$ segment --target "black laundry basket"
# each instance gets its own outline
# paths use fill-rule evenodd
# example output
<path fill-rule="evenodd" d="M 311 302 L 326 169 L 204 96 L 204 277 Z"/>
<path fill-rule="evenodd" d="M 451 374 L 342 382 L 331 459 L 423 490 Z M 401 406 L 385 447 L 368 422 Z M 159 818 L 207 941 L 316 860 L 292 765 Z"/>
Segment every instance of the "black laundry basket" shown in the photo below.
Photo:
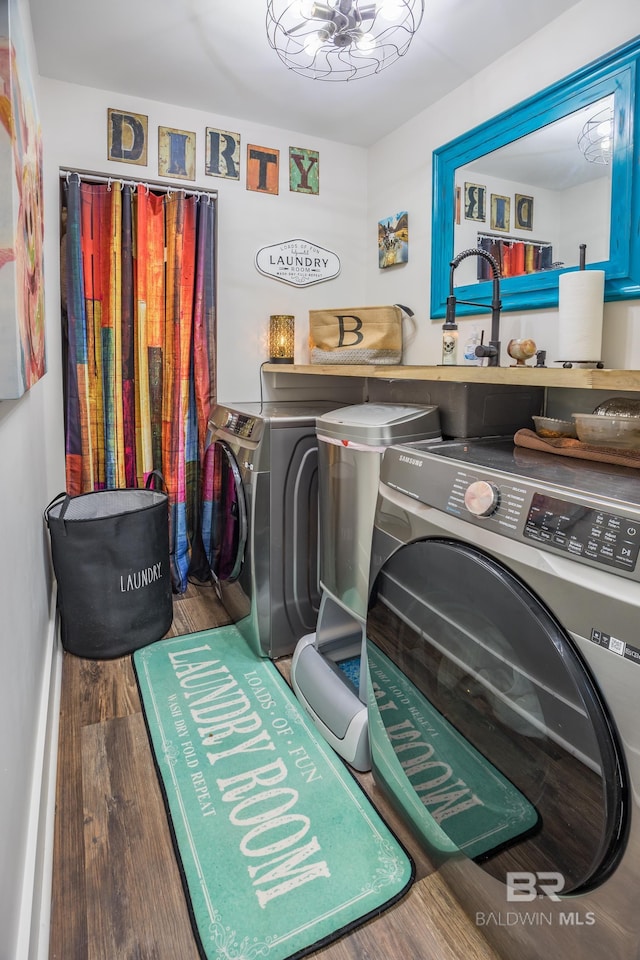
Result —
<path fill-rule="evenodd" d="M 75 655 L 92 659 L 110 659 L 124 655 L 163 637 L 172 623 L 173 613 L 170 571 L 168 498 L 165 492 L 150 488 L 151 479 L 159 474 L 151 473 L 145 489 L 116 489 L 90 492 L 73 497 L 60 493 L 47 507 L 44 514 L 50 533 L 53 565 L 58 587 L 57 600 L 61 623 L 61 638 L 64 649 Z"/>

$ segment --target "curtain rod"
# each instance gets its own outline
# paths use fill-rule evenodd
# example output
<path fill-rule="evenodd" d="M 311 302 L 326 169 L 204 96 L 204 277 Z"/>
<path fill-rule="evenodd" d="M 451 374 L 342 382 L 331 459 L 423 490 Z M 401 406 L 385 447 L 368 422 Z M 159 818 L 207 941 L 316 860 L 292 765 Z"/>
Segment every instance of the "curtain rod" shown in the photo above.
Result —
<path fill-rule="evenodd" d="M 144 187 L 148 189 L 161 190 L 167 193 L 182 192 L 186 195 L 197 196 L 205 195 L 217 198 L 218 190 L 204 188 L 200 189 L 186 188 L 181 185 L 159 181 L 147 180 L 136 180 L 132 178 L 117 176 L 112 177 L 91 171 L 77 169 L 71 170 L 59 169 L 59 178 L 68 180 L 70 176 L 77 175 L 80 180 L 109 184 L 130 184 L 136 187 Z"/>

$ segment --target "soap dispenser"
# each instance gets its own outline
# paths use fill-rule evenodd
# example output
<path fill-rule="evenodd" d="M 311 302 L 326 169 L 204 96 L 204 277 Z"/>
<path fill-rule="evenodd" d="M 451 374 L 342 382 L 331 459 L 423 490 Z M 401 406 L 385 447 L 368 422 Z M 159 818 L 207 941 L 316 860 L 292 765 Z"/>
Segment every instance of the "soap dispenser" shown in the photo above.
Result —
<path fill-rule="evenodd" d="M 458 325 L 454 322 L 445 322 L 442 328 L 443 332 L 442 337 L 442 365 L 457 365 Z"/>
<path fill-rule="evenodd" d="M 476 347 L 482 343 L 482 337 L 480 336 L 479 327 L 475 325 L 471 329 L 471 334 L 465 343 L 463 355 L 464 363 L 468 365 L 482 365 L 484 360 L 476 355 Z"/>

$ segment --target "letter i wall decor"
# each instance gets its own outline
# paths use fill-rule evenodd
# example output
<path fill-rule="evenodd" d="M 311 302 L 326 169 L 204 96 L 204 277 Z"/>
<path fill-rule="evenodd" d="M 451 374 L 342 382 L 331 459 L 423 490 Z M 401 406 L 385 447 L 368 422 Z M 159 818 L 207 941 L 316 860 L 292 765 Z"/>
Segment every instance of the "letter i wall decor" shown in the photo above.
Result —
<path fill-rule="evenodd" d="M 160 176 L 174 177 L 191 180 L 195 180 L 195 152 L 196 134 L 192 132 L 161 126 L 158 129 L 158 172 Z"/>

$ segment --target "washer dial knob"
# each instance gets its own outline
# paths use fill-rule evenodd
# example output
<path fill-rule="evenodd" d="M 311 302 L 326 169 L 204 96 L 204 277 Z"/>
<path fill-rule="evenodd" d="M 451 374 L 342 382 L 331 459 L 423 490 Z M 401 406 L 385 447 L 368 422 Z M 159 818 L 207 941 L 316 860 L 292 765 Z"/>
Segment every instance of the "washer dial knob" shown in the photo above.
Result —
<path fill-rule="evenodd" d="M 484 517 L 489 516 L 497 510 L 500 502 L 500 491 L 495 485 L 487 481 L 479 480 L 471 483 L 467 488 L 464 495 L 464 504 L 468 511 L 473 515 L 479 517 Z"/>

